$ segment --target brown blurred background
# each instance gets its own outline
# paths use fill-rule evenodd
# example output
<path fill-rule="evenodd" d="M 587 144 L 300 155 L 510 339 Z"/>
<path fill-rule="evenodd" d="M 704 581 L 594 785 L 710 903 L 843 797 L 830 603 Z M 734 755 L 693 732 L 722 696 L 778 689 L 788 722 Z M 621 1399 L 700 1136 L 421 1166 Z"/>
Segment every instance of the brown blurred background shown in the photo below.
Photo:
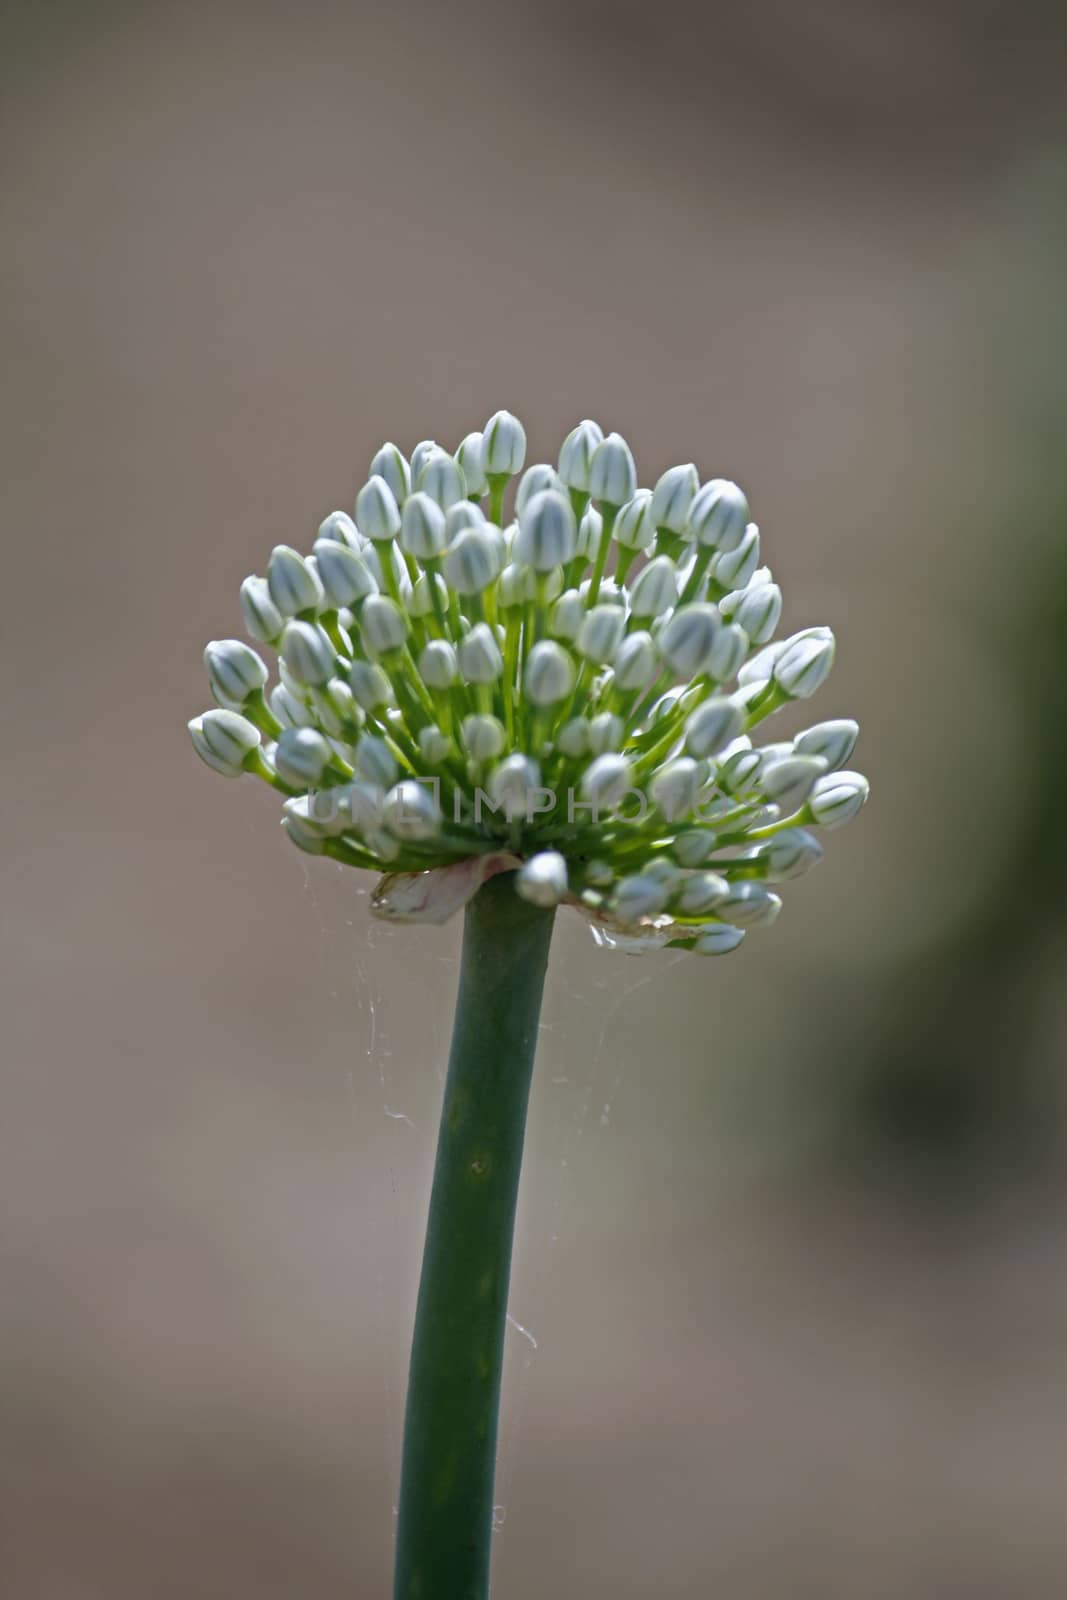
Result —
<path fill-rule="evenodd" d="M 456 440 L 502 404 L 525 417 L 535 460 L 587 413 L 631 438 L 646 482 L 678 459 L 747 487 L 794 626 L 830 620 L 841 644 L 821 715 L 858 714 L 873 803 L 790 896 L 782 922 L 726 963 L 605 956 L 574 918 L 561 918 L 538 1075 L 513 1294 L 513 1332 L 502 1443 L 496 1589 L 502 1599 L 730 1596 L 730 1600 L 1053 1600 L 1067 1590 L 1067 1256 L 1063 798 L 1067 629 L 1064 11 L 1045 3 L 754 0 L 742 7 L 639 0 L 382 5 L 12 3 L 3 8 L 2 108 L 4 832 L 0 1589 L 13 1600 L 333 1600 L 387 1595 L 404 1371 L 459 932 L 372 927 L 360 879 L 286 848 L 267 792 L 219 782 L 195 761 L 183 722 L 207 702 L 201 645 L 239 630 L 238 580 L 352 496 L 379 441 Z"/>

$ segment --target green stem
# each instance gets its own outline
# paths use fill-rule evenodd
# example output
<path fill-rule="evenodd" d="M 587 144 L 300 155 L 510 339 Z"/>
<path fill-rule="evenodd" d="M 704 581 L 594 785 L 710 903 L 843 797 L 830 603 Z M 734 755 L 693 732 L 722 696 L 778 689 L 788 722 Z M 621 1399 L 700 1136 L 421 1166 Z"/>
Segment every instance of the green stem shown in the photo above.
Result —
<path fill-rule="evenodd" d="M 416 1314 L 408 1388 L 398 1529 L 395 1600 L 484 1600 L 488 1593 L 496 1437 L 512 1239 L 526 1115 L 553 915 L 522 900 L 516 893 L 514 873 L 491 878 L 467 906 L 459 987 Z"/>

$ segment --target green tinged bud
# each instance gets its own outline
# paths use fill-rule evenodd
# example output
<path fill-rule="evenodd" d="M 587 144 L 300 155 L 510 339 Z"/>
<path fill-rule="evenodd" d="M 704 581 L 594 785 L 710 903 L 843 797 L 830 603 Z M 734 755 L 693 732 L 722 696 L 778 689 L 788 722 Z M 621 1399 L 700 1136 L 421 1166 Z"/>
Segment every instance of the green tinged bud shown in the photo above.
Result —
<path fill-rule="evenodd" d="M 206 764 L 222 776 L 237 777 L 241 775 L 245 758 L 260 745 L 260 734 L 253 724 L 236 712 L 228 709 L 209 710 L 189 721 L 188 728 L 196 752 Z"/>
<path fill-rule="evenodd" d="M 598 424 L 590 420 L 585 420 L 572 430 L 561 447 L 558 466 L 560 480 L 568 489 L 581 493 L 588 493 L 590 489 L 590 477 L 592 458 L 604 435 Z"/>

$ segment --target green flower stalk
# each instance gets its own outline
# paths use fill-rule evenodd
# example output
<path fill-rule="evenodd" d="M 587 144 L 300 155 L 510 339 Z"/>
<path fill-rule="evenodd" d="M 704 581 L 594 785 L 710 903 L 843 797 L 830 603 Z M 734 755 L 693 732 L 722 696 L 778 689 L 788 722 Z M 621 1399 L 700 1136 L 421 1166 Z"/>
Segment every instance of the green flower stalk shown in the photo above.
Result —
<path fill-rule="evenodd" d="M 376 916 L 438 923 L 465 907 L 463 957 L 412 1350 L 399 1514 L 397 1600 L 481 1600 L 488 1592 L 496 1431 L 513 1225 L 529 1087 L 554 910 L 569 905 L 591 921 L 601 943 L 625 949 L 683 948 L 704 956 L 727 954 L 782 910 L 776 887 L 808 870 L 822 855 L 816 833 L 851 819 L 867 799 L 867 780 L 847 769 L 859 728 L 839 718 L 762 747 L 753 737 L 768 717 L 821 688 L 834 662 L 834 634 L 817 626 L 775 640 L 783 606 L 741 488 L 686 464 L 668 469 L 651 489 L 641 488 L 627 442 L 585 420 L 564 441 L 556 464 L 525 465 L 526 435 L 517 418 L 500 411 L 451 454 L 427 439 L 407 459 L 393 443 L 379 449 L 349 514 L 335 510 L 320 524 L 310 556 L 279 544 L 263 576 L 245 578 L 240 599 L 247 633 L 279 655 L 275 687 L 258 652 L 238 640 L 213 641 L 204 654 L 216 706 L 188 724 L 197 753 L 222 776 L 254 775 L 282 794 L 282 829 L 300 850 L 381 874 L 371 905 Z M 504 513 L 514 479 L 514 520 Z"/>

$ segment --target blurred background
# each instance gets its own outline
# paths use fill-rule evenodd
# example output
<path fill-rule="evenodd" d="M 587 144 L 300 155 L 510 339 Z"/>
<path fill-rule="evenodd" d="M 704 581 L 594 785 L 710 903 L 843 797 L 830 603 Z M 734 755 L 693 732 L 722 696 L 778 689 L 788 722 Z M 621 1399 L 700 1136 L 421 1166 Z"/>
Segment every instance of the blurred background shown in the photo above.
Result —
<path fill-rule="evenodd" d="M 307 546 L 321 517 L 350 502 L 380 441 L 457 440 L 502 405 L 524 417 L 535 461 L 585 414 L 627 434 L 646 482 L 680 459 L 745 485 L 786 598 L 788 627 L 831 621 L 840 652 L 818 714 L 859 716 L 872 804 L 789 896 L 782 922 L 725 963 L 605 955 L 575 917 L 560 917 L 535 1093 L 513 1291 L 495 1560 L 500 1598 L 1053 1600 L 1067 1589 L 1067 1276 L 1064 776 L 1067 602 L 1064 11 L 1041 0 L 810 0 L 405 4 L 8 3 L 2 27 L 4 711 L 3 1116 L 0 1125 L 2 1588 L 12 1600 L 327 1600 L 388 1594 L 402 1391 L 460 931 L 372 926 L 362 879 L 285 847 L 267 791 L 218 781 L 194 759 L 183 722 L 207 703 L 202 643 L 240 630 L 237 584 L 282 539 Z"/>

